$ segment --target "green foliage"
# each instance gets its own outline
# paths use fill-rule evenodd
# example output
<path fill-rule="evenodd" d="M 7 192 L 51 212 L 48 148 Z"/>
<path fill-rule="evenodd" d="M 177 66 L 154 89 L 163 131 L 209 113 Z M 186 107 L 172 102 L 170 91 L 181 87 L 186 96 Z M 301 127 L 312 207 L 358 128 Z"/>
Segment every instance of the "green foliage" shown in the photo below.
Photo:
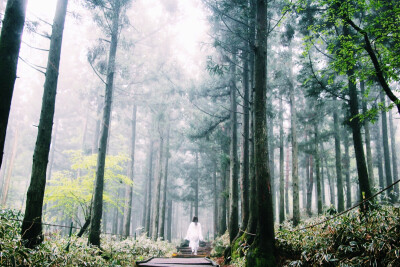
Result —
<path fill-rule="evenodd" d="M 400 209 L 393 207 L 381 207 L 364 214 L 359 213 L 358 211 L 350 212 L 345 215 L 309 229 L 301 230 L 293 229 L 290 224 L 285 224 L 283 228 L 277 231 L 276 236 L 276 243 L 278 254 L 281 258 L 282 265 L 289 266 L 302 266 L 306 265 L 317 266 L 334 266 L 338 265 L 351 266 L 399 266 L 400 262 Z M 310 221 L 299 227 L 301 228 L 316 222 Z"/>
<path fill-rule="evenodd" d="M 70 240 L 56 233 L 46 234 L 45 240 L 40 246 L 35 249 L 29 249 L 24 247 L 20 241 L 21 222 L 15 220 L 22 220 L 23 216 L 20 212 L 11 210 L 0 210 L 0 265 L 3 266 L 132 266 L 133 262 L 153 257 L 167 256 L 171 256 L 175 249 L 172 244 L 162 241 L 155 242 L 148 239 L 143 235 L 136 240 L 129 238 L 123 241 L 117 240 L 112 237 L 102 237 L 103 248 L 101 249 L 87 245 L 87 239 L 72 237 L 69 251 L 64 250 Z"/>
<path fill-rule="evenodd" d="M 214 257 L 220 257 L 224 255 L 225 248 L 226 249 L 230 244 L 229 235 L 227 230 L 225 233 L 225 234 L 216 238 L 213 243 L 213 250 L 211 251 L 211 255 Z"/>
<path fill-rule="evenodd" d="M 45 198 L 45 203 L 48 204 L 48 211 L 56 211 L 61 208 L 65 217 L 72 218 L 78 221 L 79 210 L 86 217 L 88 213 L 92 195 L 96 172 L 97 160 L 97 154 L 87 156 L 83 155 L 81 151 L 69 151 L 68 153 L 72 164 L 70 170 L 56 172 L 46 189 Z M 120 155 L 114 156 L 108 155 L 106 159 L 105 171 L 104 176 L 106 189 L 103 195 L 104 202 L 117 207 L 121 207 L 120 203 L 125 203 L 120 199 L 116 198 L 118 189 L 121 184 L 131 185 L 132 181 L 127 176 L 123 174 L 124 170 L 124 166 L 129 159 L 127 155 Z"/>

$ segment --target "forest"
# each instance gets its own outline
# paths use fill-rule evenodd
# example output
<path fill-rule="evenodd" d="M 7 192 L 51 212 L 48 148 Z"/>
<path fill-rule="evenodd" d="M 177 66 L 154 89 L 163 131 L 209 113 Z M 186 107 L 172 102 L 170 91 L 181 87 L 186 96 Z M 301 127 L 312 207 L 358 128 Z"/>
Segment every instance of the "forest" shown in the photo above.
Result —
<path fill-rule="evenodd" d="M 162 266 L 145 264 L 149 259 L 186 260 L 191 267 L 196 260 L 207 259 L 214 266 L 258 267 L 277 266 L 400 266 L 400 188 L 398 150 L 400 137 L 400 2 L 395 0 L 0 0 L 0 266 Z M 189 233 L 192 226 L 201 231 L 194 237 Z"/>

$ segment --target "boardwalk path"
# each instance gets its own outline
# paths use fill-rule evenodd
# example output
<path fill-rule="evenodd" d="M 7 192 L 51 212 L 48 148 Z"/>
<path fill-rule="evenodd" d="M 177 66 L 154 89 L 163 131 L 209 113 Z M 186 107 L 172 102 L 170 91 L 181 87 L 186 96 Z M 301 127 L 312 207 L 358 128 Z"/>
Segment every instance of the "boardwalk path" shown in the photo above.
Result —
<path fill-rule="evenodd" d="M 137 262 L 137 266 L 140 267 L 145 267 L 143 266 L 150 267 L 182 267 L 186 266 L 193 267 L 219 266 L 210 260 L 206 258 L 201 258 L 197 257 L 191 258 L 180 258 L 174 257 L 176 258 L 151 258 L 150 260 L 139 262 Z"/>
<path fill-rule="evenodd" d="M 187 247 L 177 247 L 178 254 L 174 254 L 174 258 L 152 258 L 146 261 L 142 261 L 136 263 L 138 267 L 185 267 L 183 266 L 196 267 L 218 266 L 218 265 L 206 257 L 210 257 L 211 247 L 211 243 L 206 243 L 205 247 L 200 247 L 198 251 L 198 255 L 194 256 L 191 252 L 191 249 Z"/>

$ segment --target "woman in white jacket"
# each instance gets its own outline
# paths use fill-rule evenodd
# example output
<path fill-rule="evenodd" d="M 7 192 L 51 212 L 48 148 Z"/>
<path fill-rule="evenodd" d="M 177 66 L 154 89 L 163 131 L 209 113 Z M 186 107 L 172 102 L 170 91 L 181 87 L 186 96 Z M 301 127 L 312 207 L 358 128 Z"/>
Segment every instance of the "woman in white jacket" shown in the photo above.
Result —
<path fill-rule="evenodd" d="M 189 226 L 185 239 L 190 241 L 189 246 L 192 250 L 193 255 L 197 255 L 197 251 L 199 247 L 199 241 L 203 241 L 203 237 L 202 232 L 201 225 L 198 221 L 198 218 L 195 216 Z"/>

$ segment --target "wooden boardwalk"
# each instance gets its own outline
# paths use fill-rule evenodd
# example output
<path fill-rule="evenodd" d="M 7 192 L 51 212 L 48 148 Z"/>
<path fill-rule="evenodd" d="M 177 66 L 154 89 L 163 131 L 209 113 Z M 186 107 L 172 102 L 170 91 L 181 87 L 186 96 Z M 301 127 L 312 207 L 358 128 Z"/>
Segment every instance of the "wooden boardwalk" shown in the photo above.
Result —
<path fill-rule="evenodd" d="M 212 266 L 219 267 L 216 263 L 205 257 L 209 257 L 211 252 L 211 243 L 207 242 L 203 247 L 199 247 L 197 255 L 193 255 L 189 247 L 177 247 L 177 253 L 171 258 L 152 258 L 146 261 L 136 262 L 136 267 L 182 267 L 186 266 L 193 267 L 203 267 Z"/>
<path fill-rule="evenodd" d="M 209 259 L 205 258 L 194 257 L 190 258 L 181 258 L 176 257 L 172 258 L 152 258 L 146 261 L 137 262 L 136 265 L 138 267 L 181 267 L 187 266 L 192 267 L 201 267 L 214 266 L 218 267 L 219 266 Z"/>

